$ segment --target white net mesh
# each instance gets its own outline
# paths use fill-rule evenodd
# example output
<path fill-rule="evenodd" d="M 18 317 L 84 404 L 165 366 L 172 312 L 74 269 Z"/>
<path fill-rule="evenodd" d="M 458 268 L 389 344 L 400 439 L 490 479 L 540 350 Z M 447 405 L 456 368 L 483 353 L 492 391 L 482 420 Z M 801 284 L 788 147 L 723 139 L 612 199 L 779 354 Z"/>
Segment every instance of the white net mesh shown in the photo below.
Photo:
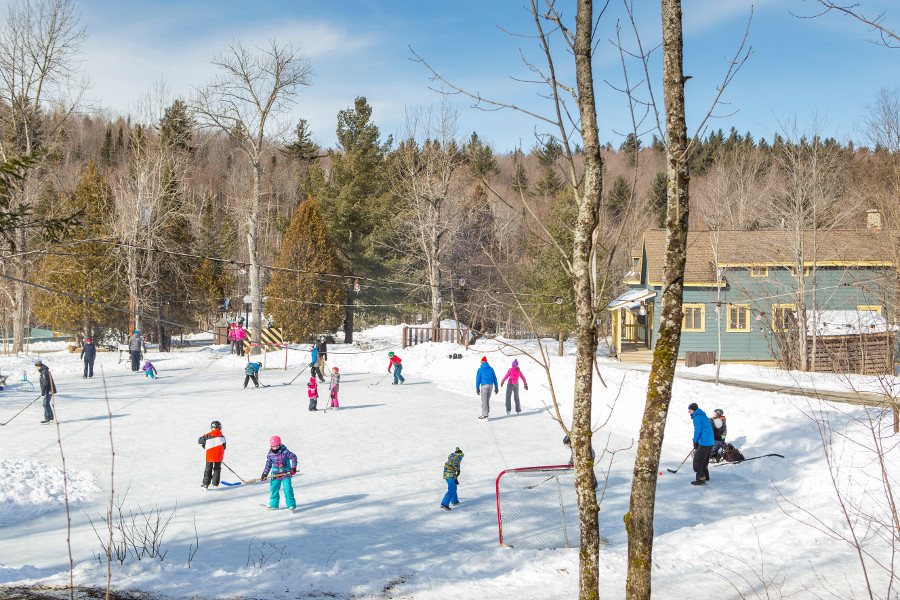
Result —
<path fill-rule="evenodd" d="M 501 543 L 510 547 L 538 549 L 576 547 L 580 545 L 579 522 L 574 477 L 574 467 L 539 467 L 504 471 L 497 479 L 498 513 Z"/>

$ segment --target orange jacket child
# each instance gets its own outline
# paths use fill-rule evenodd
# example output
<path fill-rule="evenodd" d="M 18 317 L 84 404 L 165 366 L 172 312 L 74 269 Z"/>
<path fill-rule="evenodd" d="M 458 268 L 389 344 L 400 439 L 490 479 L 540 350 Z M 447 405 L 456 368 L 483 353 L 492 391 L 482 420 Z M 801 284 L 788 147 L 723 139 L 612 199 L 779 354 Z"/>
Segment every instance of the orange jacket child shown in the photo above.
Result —
<path fill-rule="evenodd" d="M 201 489 L 206 490 L 212 482 L 213 488 L 218 487 L 220 480 L 221 467 L 224 457 L 224 453 L 226 446 L 225 438 L 221 431 L 222 427 L 220 421 L 213 421 L 210 425 L 211 431 L 198 439 L 198 443 L 206 449 L 205 455 L 206 463 Z"/>

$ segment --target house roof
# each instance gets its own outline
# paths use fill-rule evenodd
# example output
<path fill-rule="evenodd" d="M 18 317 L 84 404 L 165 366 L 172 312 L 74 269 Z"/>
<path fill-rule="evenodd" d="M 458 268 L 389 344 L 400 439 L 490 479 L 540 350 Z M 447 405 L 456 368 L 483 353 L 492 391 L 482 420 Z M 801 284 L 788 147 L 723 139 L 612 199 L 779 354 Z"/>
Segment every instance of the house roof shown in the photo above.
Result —
<path fill-rule="evenodd" d="M 688 236 L 684 284 L 716 284 L 716 264 L 721 267 L 771 266 L 789 266 L 796 263 L 794 249 L 798 246 L 796 232 L 784 230 L 742 231 L 689 231 Z M 804 232 L 802 240 L 804 265 L 833 265 L 892 265 L 894 254 L 890 246 L 893 237 L 891 231 L 862 229 Z M 643 241 L 647 263 L 647 278 L 649 285 L 663 282 L 666 230 L 645 230 Z"/>

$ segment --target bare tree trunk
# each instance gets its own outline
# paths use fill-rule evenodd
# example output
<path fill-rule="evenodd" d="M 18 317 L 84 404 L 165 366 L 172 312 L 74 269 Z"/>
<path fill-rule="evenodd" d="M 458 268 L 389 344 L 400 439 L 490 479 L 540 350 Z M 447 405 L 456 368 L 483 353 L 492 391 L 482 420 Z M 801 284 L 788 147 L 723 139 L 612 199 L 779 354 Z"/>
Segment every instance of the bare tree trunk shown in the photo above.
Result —
<path fill-rule="evenodd" d="M 28 299 L 27 288 L 24 283 L 14 282 L 15 309 L 13 327 L 13 339 L 12 352 L 16 354 L 24 350 L 24 339 L 26 324 Z M 19 232 L 19 237 L 18 250 L 20 254 L 16 261 L 18 268 L 18 277 L 23 280 L 28 280 L 28 265 L 26 257 L 24 253 L 27 249 L 27 237 L 23 228 Z"/>
<path fill-rule="evenodd" d="M 251 208 L 248 220 L 248 228 L 247 237 L 250 260 L 250 288 L 252 319 L 252 329 L 251 344 L 259 344 L 261 340 L 261 329 L 262 325 L 261 316 L 261 298 L 260 269 L 258 255 L 259 224 L 261 212 L 261 169 L 260 160 L 258 156 L 253 160 L 253 197 L 251 201 Z M 252 354 L 256 352 L 258 348 L 253 348 Z"/>
<path fill-rule="evenodd" d="M 440 271 L 440 240 L 432 233 L 431 245 L 431 249 L 429 261 L 429 281 L 431 288 L 431 306 L 432 310 L 431 321 L 431 325 L 433 329 L 439 328 L 442 316 L 442 303 L 440 286 L 441 282 Z"/>
<path fill-rule="evenodd" d="M 630 509 L 626 517 L 626 528 L 628 536 L 628 569 L 626 596 L 629 600 L 650 600 L 653 539 L 653 527 L 657 473 L 681 336 L 683 284 L 689 209 L 687 156 L 688 146 L 685 117 L 683 62 L 682 12 L 680 0 L 662 0 L 663 48 L 663 79 L 666 113 L 667 147 L 667 233 L 659 332 L 657 336 L 634 469 Z"/>
<path fill-rule="evenodd" d="M 582 128 L 584 155 L 583 189 L 578 201 L 574 238 L 572 267 L 576 308 L 575 338 L 577 347 L 573 414 L 571 434 L 574 451 L 574 462 L 581 536 L 581 549 L 579 555 L 579 600 L 595 599 L 599 597 L 599 543 L 598 505 L 594 484 L 593 461 L 591 450 L 592 424 L 591 420 L 593 369 L 597 347 L 597 321 L 595 313 L 592 263 L 594 234 L 599 222 L 599 207 L 602 191 L 603 162 L 600 150 L 592 68 L 592 54 L 593 8 L 591 0 L 578 0 L 574 49 L 579 112 Z"/>

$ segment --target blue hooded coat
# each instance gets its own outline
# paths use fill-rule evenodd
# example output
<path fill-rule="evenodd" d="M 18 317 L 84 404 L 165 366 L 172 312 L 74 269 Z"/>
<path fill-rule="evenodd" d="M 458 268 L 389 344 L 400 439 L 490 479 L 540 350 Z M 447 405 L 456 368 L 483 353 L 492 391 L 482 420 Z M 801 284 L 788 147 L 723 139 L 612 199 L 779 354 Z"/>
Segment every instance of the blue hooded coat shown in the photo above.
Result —
<path fill-rule="evenodd" d="M 698 408 L 694 410 L 691 416 L 694 426 L 693 442 L 701 446 L 714 446 L 714 437 L 711 423 L 705 412 Z"/>
<path fill-rule="evenodd" d="M 497 388 L 498 386 L 498 382 L 494 369 L 486 362 L 482 362 L 476 374 L 476 391 L 483 385 L 488 385 Z"/>

